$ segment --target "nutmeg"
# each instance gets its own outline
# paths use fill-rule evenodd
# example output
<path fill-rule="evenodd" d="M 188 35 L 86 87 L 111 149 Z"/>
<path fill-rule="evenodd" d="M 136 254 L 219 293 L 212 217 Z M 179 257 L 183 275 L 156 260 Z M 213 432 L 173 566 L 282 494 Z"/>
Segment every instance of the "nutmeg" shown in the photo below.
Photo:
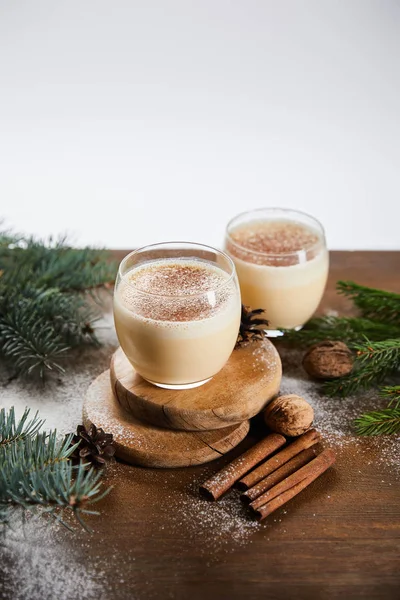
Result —
<path fill-rule="evenodd" d="M 293 394 L 289 394 L 278 397 L 270 402 L 267 406 L 264 412 L 264 420 L 270 430 L 277 433 L 288 436 L 293 437 L 301 435 L 311 427 L 314 417 L 314 412 L 312 406 L 303 398 Z"/>
<path fill-rule="evenodd" d="M 325 380 L 338 378 L 347 375 L 352 371 L 353 365 L 353 356 L 346 344 L 340 341 L 329 341 L 329 340 L 314 345 L 306 352 L 303 358 L 303 366 L 306 372 L 312 377 Z"/>

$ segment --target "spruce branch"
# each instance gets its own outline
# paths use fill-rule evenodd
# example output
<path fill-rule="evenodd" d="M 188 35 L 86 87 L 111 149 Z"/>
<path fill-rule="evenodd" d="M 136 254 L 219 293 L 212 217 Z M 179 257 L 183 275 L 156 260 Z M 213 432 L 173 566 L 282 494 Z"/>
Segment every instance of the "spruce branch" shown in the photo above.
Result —
<path fill-rule="evenodd" d="M 381 388 L 379 394 L 381 398 L 389 398 L 390 401 L 387 407 L 381 410 L 376 410 L 364 413 L 354 422 L 358 435 L 383 435 L 381 434 L 391 435 L 395 433 L 400 433 L 400 385 L 393 385 Z"/>
<path fill-rule="evenodd" d="M 98 289 L 112 281 L 116 268 L 105 251 L 87 248 L 81 249 L 71 248 L 64 239 L 47 242 L 10 234 L 10 232 L 0 232 L 0 352 L 18 373 L 32 375 L 36 373 L 43 377 L 48 370 L 63 371 L 61 362 L 68 349 L 88 343 L 98 343 L 95 333 L 95 323 L 100 317 Z"/>
<path fill-rule="evenodd" d="M 357 353 L 353 372 L 347 376 L 334 380 L 325 383 L 323 387 L 325 394 L 332 396 L 339 396 L 343 397 L 371 387 L 382 382 L 386 377 L 400 368 L 400 338 L 395 339 L 389 339 L 384 341 L 374 342 L 367 340 L 363 343 L 355 346 Z"/>
<path fill-rule="evenodd" d="M 358 435 L 367 436 L 372 436 L 385 434 L 390 435 L 400 433 L 400 399 L 394 404 L 390 405 L 384 409 L 376 411 L 372 411 L 365 413 L 355 420 L 356 431 Z"/>
<path fill-rule="evenodd" d="M 400 337 L 400 325 L 398 328 L 396 325 L 376 322 L 368 319 L 353 317 L 344 317 L 324 316 L 322 317 L 316 317 L 307 322 L 305 326 L 299 331 L 291 330 L 284 330 L 284 336 L 283 341 L 300 345 L 301 346 L 308 346 L 328 339 L 333 340 L 342 341 L 346 343 L 351 347 L 356 347 L 363 339 L 367 338 L 373 341 L 381 341 L 390 338 Z"/>
<path fill-rule="evenodd" d="M 384 434 L 388 435 L 400 433 L 400 385 L 394 385 L 392 386 L 386 386 L 380 389 L 380 397 L 391 400 L 386 408 L 376 411 L 371 411 L 363 414 L 355 420 L 355 427 L 358 435 L 368 436 L 372 436 Z"/>
<path fill-rule="evenodd" d="M 72 513 L 84 528 L 88 529 L 82 517 L 86 514 L 99 514 L 90 509 L 90 505 L 102 499 L 111 489 L 101 490 L 101 473 L 88 468 L 84 461 L 75 467 L 69 459 L 79 444 L 71 445 L 72 434 L 59 441 L 55 431 L 38 433 L 38 429 L 44 423 L 36 416 L 29 420 L 29 410 L 26 410 L 19 422 L 15 418 L 14 408 L 7 412 L 3 408 L 0 412 L 0 440 L 7 440 L 6 444 L 0 445 L 0 523 L 7 524 L 13 512 L 18 510 L 39 511 L 50 514 L 69 528 L 62 518 L 66 511 Z"/>
<path fill-rule="evenodd" d="M 40 510 L 44 513 L 48 513 L 68 527 L 63 517 L 66 511 L 73 514 L 84 529 L 91 531 L 81 516 L 85 514 L 100 514 L 88 508 L 91 504 L 100 500 L 109 492 L 110 487 L 101 493 L 101 473 L 97 473 L 94 469 L 87 470 L 84 464 L 75 467 L 69 461 L 57 463 L 39 471 L 35 470 L 26 472 L 22 467 L 15 467 L 12 479 L 5 479 L 3 469 L 0 468 L 0 490 L 5 489 L 6 493 L 0 492 L 0 505 L 3 515 L 3 522 L 9 521 L 12 511 L 21 508 L 25 510 L 34 511 Z"/>
<path fill-rule="evenodd" d="M 71 445 L 72 438 L 72 434 L 68 436 L 63 440 L 59 440 L 56 431 L 48 433 L 44 432 L 38 433 L 34 436 L 28 436 L 22 440 L 16 440 L 10 447 L 6 449 L 0 446 L 0 463 L 10 476 L 15 468 L 23 465 L 26 473 L 33 471 L 39 471 L 57 463 L 68 460 L 76 449 L 79 444 Z"/>
<path fill-rule="evenodd" d="M 73 291 L 73 292 L 89 290 L 114 280 L 115 266 L 110 262 L 108 253 L 104 250 L 88 248 L 79 249 L 70 247 L 64 237 L 57 240 L 42 241 L 31 238 L 23 238 L 16 236 L 14 240 L 8 235 L 4 238 L 0 231 L 0 267 L 7 277 L 13 277 L 12 272 L 22 267 L 22 272 L 14 275 L 20 281 L 26 283 L 33 280 L 38 288 L 54 287 L 63 292 Z"/>
<path fill-rule="evenodd" d="M 35 311 L 28 311 L 25 306 L 15 306 L 13 310 L 0 316 L 0 346 L 3 356 L 12 362 L 14 368 L 21 374 L 31 374 L 37 371 L 43 378 L 45 369 L 63 371 L 58 359 L 68 348 L 61 335 L 57 334 L 52 326 L 43 315 Z"/>
<path fill-rule="evenodd" d="M 347 297 L 351 298 L 354 303 L 360 310 L 363 317 L 368 319 L 377 321 L 383 323 L 390 323 L 394 325 L 400 326 L 400 294 L 395 293 L 359 285 L 351 281 L 338 281 L 337 285 L 337 289 L 339 293 Z"/>
<path fill-rule="evenodd" d="M 38 418 L 38 411 L 32 419 L 28 419 L 30 411 L 27 407 L 18 422 L 16 420 L 14 407 L 11 407 L 7 413 L 4 408 L 0 410 L 0 448 L 12 443 L 16 442 L 35 435 L 43 425 L 44 421 Z"/>
<path fill-rule="evenodd" d="M 388 398 L 390 399 L 389 406 L 393 405 L 395 403 L 400 402 L 400 385 L 395 385 L 391 386 L 386 386 L 380 389 L 380 396 L 383 398 Z"/>
<path fill-rule="evenodd" d="M 399 371 L 400 367 L 400 295 L 395 293 L 359 285 L 351 281 L 339 281 L 336 286 L 339 293 L 351 299 L 360 312 L 361 317 L 320 317 L 312 319 L 300 331 L 286 330 L 283 340 L 305 346 L 329 340 L 339 340 L 346 343 L 356 354 L 353 370 L 349 375 L 325 382 L 323 389 L 327 395 L 344 397 L 383 383 L 387 377 Z M 400 432 L 400 385 L 381 387 L 380 396 L 390 400 L 388 406 L 381 410 L 368 412 L 360 416 L 355 422 L 356 432 L 361 435 L 390 434 Z"/>

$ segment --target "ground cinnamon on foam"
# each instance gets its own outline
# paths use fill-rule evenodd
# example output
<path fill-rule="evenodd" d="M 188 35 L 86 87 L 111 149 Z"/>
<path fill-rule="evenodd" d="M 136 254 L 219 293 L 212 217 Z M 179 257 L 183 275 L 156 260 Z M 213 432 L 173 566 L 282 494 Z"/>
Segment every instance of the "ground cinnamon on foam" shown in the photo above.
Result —
<path fill-rule="evenodd" d="M 163 260 L 150 263 L 142 267 L 137 268 L 130 272 L 127 280 L 134 285 L 140 290 L 149 293 L 170 296 L 188 296 L 210 291 L 214 290 L 224 284 L 227 278 L 222 270 L 214 267 L 205 263 L 196 263 L 192 261 L 179 262 L 175 261 Z"/>
<path fill-rule="evenodd" d="M 309 252 L 322 240 L 316 232 L 303 224 L 293 221 L 255 221 L 239 226 L 230 232 L 230 239 L 227 244 L 228 250 L 232 255 L 245 261 L 260 264 L 276 264 L 284 266 L 296 263 L 297 259 L 292 260 L 284 255 L 303 251 Z M 261 255 L 274 255 L 268 257 Z"/>
<path fill-rule="evenodd" d="M 148 263 L 133 269 L 125 276 L 118 289 L 118 293 L 125 307 L 143 317 L 163 321 L 187 321 L 204 319 L 213 316 L 224 307 L 234 292 L 234 283 L 228 282 L 230 275 L 217 266 L 208 263 L 192 260 L 163 259 Z"/>

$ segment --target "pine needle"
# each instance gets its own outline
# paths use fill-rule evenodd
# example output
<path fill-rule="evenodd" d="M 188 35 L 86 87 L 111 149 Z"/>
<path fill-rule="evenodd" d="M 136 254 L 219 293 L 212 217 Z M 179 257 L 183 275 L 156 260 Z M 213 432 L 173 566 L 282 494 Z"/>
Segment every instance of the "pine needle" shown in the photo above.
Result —
<path fill-rule="evenodd" d="M 99 302 L 98 289 L 113 280 L 116 269 L 106 252 L 89 248 L 79 249 L 69 247 L 64 239 L 45 242 L 31 238 L 25 238 L 5 232 L 0 233 L 0 352 L 18 374 L 32 375 L 37 374 L 43 378 L 48 371 L 63 371 L 62 362 L 68 349 L 88 343 L 98 343 L 95 333 L 95 324 L 102 314 L 94 302 Z"/>
<path fill-rule="evenodd" d="M 14 407 L 11 407 L 8 413 L 4 408 L 0 410 L 0 447 L 3 447 L 7 445 L 35 435 L 43 425 L 44 421 L 38 418 L 38 411 L 32 419 L 29 419 L 30 409 L 26 408 L 22 416 L 17 423 L 16 419 Z"/>
<path fill-rule="evenodd" d="M 366 338 L 375 341 L 381 341 L 390 338 L 400 337 L 400 327 L 392 324 L 386 324 L 377 322 L 367 319 L 355 317 L 344 317 L 324 316 L 322 317 L 316 317 L 307 322 L 305 326 L 299 331 L 291 330 L 283 330 L 284 334 L 282 341 L 296 344 L 302 346 L 306 346 L 326 340 L 336 340 L 345 342 L 351 347 L 356 346 Z"/>
<path fill-rule="evenodd" d="M 391 386 L 386 386 L 380 389 L 380 396 L 383 398 L 388 398 L 390 399 L 389 406 L 390 406 L 394 403 L 400 401 L 400 385 L 395 385 Z"/>
<path fill-rule="evenodd" d="M 359 344 L 355 346 L 357 353 L 353 371 L 350 375 L 334 380 L 326 382 L 323 386 L 323 390 L 327 395 L 343 397 L 371 387 L 384 381 L 386 377 L 397 370 L 400 366 L 400 338 L 377 342 L 373 342 L 366 340 L 363 344 Z"/>
<path fill-rule="evenodd" d="M 61 514 L 66 511 L 72 512 L 83 527 L 88 529 L 82 518 L 82 514 L 92 514 L 88 507 L 105 496 L 110 491 L 101 489 L 101 473 L 91 469 L 87 470 L 87 465 L 81 463 L 75 468 L 69 458 L 77 446 L 70 446 L 72 435 L 59 441 L 55 431 L 38 433 L 38 429 L 43 425 L 43 421 L 38 419 L 37 414 L 33 419 L 29 419 L 29 410 L 25 410 L 21 420 L 16 421 L 14 408 L 7 412 L 2 408 L 0 415 L 0 523 L 5 524 L 9 521 L 12 513 L 17 510 L 39 511 L 52 514 L 56 519 L 65 524 Z"/>
<path fill-rule="evenodd" d="M 395 375 L 400 369 L 400 294 L 363 286 L 350 281 L 339 281 L 336 286 L 339 293 L 351 299 L 360 312 L 360 317 L 332 317 L 328 316 L 313 318 L 299 331 L 285 330 L 284 341 L 302 346 L 306 346 L 327 340 L 341 340 L 357 353 L 353 370 L 349 375 L 323 383 L 323 390 L 327 395 L 344 397 L 384 383 L 388 376 Z M 400 432 L 400 385 L 381 387 L 380 396 L 390 400 L 388 407 L 381 410 L 368 412 L 360 416 L 355 422 L 358 435 L 368 435 L 391 434 Z"/>
<path fill-rule="evenodd" d="M 389 435 L 400 433 L 400 402 L 381 410 L 368 412 L 355 419 L 355 425 L 357 434 L 362 436 Z"/>
<path fill-rule="evenodd" d="M 400 294 L 359 285 L 351 281 L 338 281 L 337 285 L 337 289 L 339 293 L 352 299 L 354 303 L 360 310 L 363 317 L 372 320 L 388 324 L 400 325 Z"/>

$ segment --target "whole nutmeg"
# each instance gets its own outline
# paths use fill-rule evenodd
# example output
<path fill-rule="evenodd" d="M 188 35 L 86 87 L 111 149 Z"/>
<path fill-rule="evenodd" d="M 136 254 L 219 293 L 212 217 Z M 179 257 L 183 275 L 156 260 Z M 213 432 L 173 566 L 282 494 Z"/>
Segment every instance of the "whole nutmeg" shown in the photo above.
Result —
<path fill-rule="evenodd" d="M 314 412 L 312 406 L 303 398 L 293 394 L 280 396 L 276 398 L 269 403 L 264 412 L 264 420 L 270 430 L 280 434 L 292 437 L 298 436 L 304 433 L 311 427 L 314 417 Z"/>
<path fill-rule="evenodd" d="M 314 345 L 306 352 L 303 358 L 303 366 L 306 372 L 313 378 L 325 380 L 338 378 L 347 375 L 352 371 L 353 365 L 353 356 L 346 344 L 340 341 L 325 341 Z"/>

